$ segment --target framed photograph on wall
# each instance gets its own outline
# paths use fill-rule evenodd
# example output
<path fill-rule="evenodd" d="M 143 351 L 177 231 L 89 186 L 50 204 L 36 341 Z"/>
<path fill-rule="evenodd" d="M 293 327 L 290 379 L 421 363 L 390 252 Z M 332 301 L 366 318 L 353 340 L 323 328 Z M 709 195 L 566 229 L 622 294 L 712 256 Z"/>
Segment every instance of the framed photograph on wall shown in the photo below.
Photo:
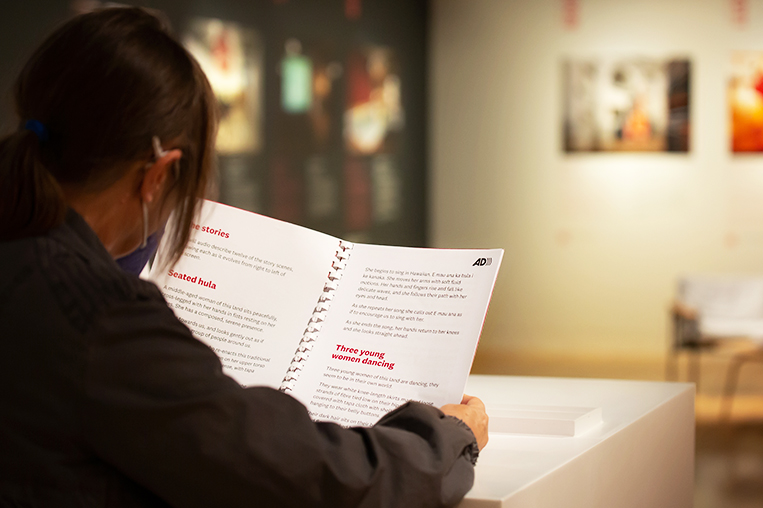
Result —
<path fill-rule="evenodd" d="M 565 58 L 562 65 L 562 84 L 564 97 L 563 128 L 563 144 L 565 152 L 688 152 L 690 127 L 690 83 L 691 65 L 689 60 L 684 58 L 628 57 L 602 57 L 589 58 Z"/>
<path fill-rule="evenodd" d="M 208 79 L 218 101 L 220 114 L 216 147 L 220 155 L 232 155 L 259 152 L 264 144 L 263 123 L 263 52 L 261 40 L 257 32 L 234 23 L 211 18 L 195 18 L 191 22 L 190 26 L 183 39 L 184 44 L 200 64 Z"/>
<path fill-rule="evenodd" d="M 739 153 L 763 152 L 763 51 L 734 51 L 731 56 L 731 74 L 728 84 L 728 106 L 730 118 L 730 147 L 732 152 Z"/>
<path fill-rule="evenodd" d="M 405 123 L 405 114 L 401 101 L 401 80 L 396 57 L 391 48 L 382 46 L 368 46 L 351 51 L 347 60 L 347 101 L 344 117 L 344 134 L 347 151 L 352 154 L 365 155 L 395 152 L 396 136 L 403 130 Z"/>

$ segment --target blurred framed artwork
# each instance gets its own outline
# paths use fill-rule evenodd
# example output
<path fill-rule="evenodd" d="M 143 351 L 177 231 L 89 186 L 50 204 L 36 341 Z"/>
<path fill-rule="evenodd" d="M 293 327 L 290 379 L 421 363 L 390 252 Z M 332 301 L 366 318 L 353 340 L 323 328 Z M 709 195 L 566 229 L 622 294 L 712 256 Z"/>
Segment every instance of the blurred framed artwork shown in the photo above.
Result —
<path fill-rule="evenodd" d="M 599 57 L 595 58 L 568 58 L 563 60 L 562 71 L 564 102 L 563 125 L 563 143 L 565 152 L 688 152 L 690 133 L 690 85 L 691 65 L 689 59 L 682 58 L 620 57 Z"/>
<path fill-rule="evenodd" d="M 307 157 L 318 154 L 326 154 L 341 145 L 341 80 L 344 71 L 336 45 L 330 41 L 292 38 L 285 39 L 278 69 L 279 105 L 273 116 L 275 129 L 275 150 L 279 152 L 297 153 Z"/>
<path fill-rule="evenodd" d="M 368 46 L 352 50 L 348 57 L 346 68 L 347 80 L 347 96 L 344 117 L 344 134 L 346 150 L 351 154 L 366 155 L 393 152 L 397 135 L 404 128 L 405 116 L 401 98 L 401 80 L 395 55 L 390 48 L 382 46 Z"/>
<path fill-rule="evenodd" d="M 197 60 L 208 78 L 219 104 L 220 110 L 220 119 L 217 138 L 217 151 L 222 155 L 250 154 L 260 152 L 263 144 L 263 47 L 257 32 L 234 23 L 211 18 L 194 18 L 191 23 L 183 39 L 184 45 Z"/>
<path fill-rule="evenodd" d="M 728 85 L 728 105 L 730 117 L 730 147 L 732 152 L 737 153 L 763 152 L 763 51 L 737 51 L 732 53 L 731 60 L 731 75 Z"/>

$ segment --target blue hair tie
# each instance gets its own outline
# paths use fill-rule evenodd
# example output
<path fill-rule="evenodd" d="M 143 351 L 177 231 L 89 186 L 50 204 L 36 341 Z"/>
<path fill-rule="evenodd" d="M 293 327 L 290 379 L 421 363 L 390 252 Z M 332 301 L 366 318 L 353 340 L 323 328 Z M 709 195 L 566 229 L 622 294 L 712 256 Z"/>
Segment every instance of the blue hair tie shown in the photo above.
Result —
<path fill-rule="evenodd" d="M 46 142 L 48 139 L 48 132 L 46 127 L 39 120 L 31 119 L 26 121 L 24 125 L 24 129 L 32 131 L 38 138 L 40 142 Z"/>

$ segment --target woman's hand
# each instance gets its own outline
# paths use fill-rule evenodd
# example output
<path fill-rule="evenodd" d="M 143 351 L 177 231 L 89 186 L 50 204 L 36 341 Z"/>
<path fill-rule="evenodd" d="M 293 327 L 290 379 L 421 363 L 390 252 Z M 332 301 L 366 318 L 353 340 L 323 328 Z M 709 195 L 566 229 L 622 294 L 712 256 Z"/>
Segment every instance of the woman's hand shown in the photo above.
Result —
<path fill-rule="evenodd" d="M 482 450 L 488 441 L 488 417 L 483 403 L 479 398 L 467 395 L 464 395 L 460 404 L 449 404 L 440 408 L 443 413 L 460 419 L 471 429 L 476 438 L 479 450 Z"/>

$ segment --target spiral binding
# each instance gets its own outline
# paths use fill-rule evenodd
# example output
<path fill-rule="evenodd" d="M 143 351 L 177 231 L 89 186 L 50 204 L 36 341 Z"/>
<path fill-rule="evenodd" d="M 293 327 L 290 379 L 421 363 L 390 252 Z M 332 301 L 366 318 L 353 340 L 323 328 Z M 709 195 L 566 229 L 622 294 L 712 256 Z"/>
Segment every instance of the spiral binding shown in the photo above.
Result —
<path fill-rule="evenodd" d="M 351 251 L 354 245 L 341 239 L 328 275 L 328 280 L 325 284 L 316 306 L 304 332 L 297 349 L 279 389 L 283 392 L 293 391 L 294 386 L 302 370 L 304 363 L 308 358 L 320 331 L 326 314 L 329 309 Z"/>

